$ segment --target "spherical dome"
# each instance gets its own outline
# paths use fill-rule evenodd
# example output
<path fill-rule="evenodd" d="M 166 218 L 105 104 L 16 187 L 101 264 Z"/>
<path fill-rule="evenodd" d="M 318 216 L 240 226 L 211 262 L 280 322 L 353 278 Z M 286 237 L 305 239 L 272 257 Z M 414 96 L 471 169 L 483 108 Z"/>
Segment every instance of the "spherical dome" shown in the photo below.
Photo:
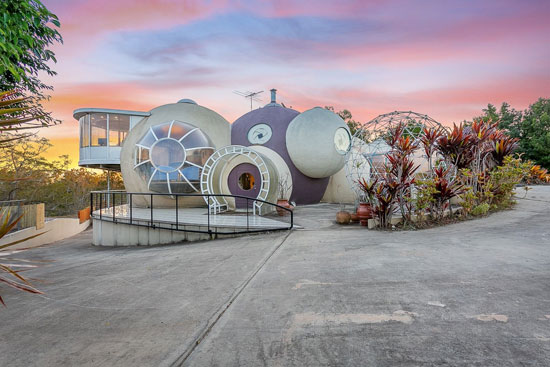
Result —
<path fill-rule="evenodd" d="M 286 146 L 285 141 L 287 128 L 290 123 L 300 112 L 291 109 L 285 108 L 280 105 L 267 105 L 265 107 L 253 110 L 238 118 L 231 126 L 231 132 L 232 144 L 245 146 L 256 145 L 261 145 L 272 149 L 276 151 L 286 151 Z"/>
<path fill-rule="evenodd" d="M 231 126 L 231 136 L 232 144 L 236 145 L 251 146 L 254 148 L 259 146 L 267 148 L 277 153 L 284 161 L 288 167 L 291 175 L 292 187 L 292 192 L 290 196 L 290 200 L 299 204 L 309 204 L 318 203 L 322 198 L 328 184 L 328 178 L 318 179 L 309 177 L 303 174 L 293 163 L 288 152 L 286 141 L 288 127 L 292 120 L 299 115 L 298 111 L 284 107 L 276 103 L 271 103 L 263 107 L 249 112 L 237 119 Z"/>
<path fill-rule="evenodd" d="M 297 116 L 290 124 L 286 133 L 286 142 L 288 151 L 294 165 L 305 175 L 314 178 L 322 178 L 331 176 L 344 167 L 346 154 L 351 147 L 351 135 L 345 122 L 336 114 L 326 109 L 316 107 Z"/>
<path fill-rule="evenodd" d="M 200 193 L 200 177 L 204 163 L 216 149 L 230 144 L 230 124 L 221 116 L 215 112 L 204 107 L 190 103 L 176 103 L 158 107 L 150 111 L 151 115 L 143 119 L 129 131 L 124 141 L 121 152 L 121 170 L 127 192 L 193 193 Z M 180 198 L 179 205 L 201 205 L 201 197 Z M 172 206 L 174 201 L 168 197 L 155 199 L 155 206 L 159 205 Z"/>

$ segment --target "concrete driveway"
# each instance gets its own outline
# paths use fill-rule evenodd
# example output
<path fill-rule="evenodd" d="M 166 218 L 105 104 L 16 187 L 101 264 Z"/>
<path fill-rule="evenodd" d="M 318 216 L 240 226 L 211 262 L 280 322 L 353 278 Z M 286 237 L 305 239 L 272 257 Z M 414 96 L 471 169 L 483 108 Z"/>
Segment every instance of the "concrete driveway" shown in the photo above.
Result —
<path fill-rule="evenodd" d="M 151 248 L 99 248 L 91 246 L 91 231 L 53 245 L 28 251 L 18 257 L 55 260 L 27 274 L 46 281 L 38 286 L 47 293 L 42 297 L 0 288 L 8 307 L 0 309 L 0 366 L 262 366 L 550 366 L 550 187 L 535 187 L 515 208 L 485 218 L 427 230 L 407 232 L 370 231 L 356 226 L 342 227 L 331 224 L 338 206 L 319 205 L 296 209 L 296 221 L 306 229 L 282 233 Z"/>

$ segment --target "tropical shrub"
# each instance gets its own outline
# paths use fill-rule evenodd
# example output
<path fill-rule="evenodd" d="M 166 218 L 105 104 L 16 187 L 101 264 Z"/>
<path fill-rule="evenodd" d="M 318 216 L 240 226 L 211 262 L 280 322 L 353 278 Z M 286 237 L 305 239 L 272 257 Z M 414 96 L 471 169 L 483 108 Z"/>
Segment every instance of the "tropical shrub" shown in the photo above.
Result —
<path fill-rule="evenodd" d="M 532 161 L 528 161 L 528 164 L 532 166 L 529 169 L 529 173 L 525 180 L 529 184 L 541 184 L 550 183 L 550 174 L 549 174 L 547 169 L 544 168 L 539 165 L 533 164 Z"/>
<path fill-rule="evenodd" d="M 21 272 L 38 266 L 25 260 L 14 258 L 11 255 L 21 251 L 9 251 L 4 249 L 12 246 L 43 234 L 44 233 L 39 233 L 39 234 L 3 245 L 0 245 L 0 282 L 18 290 L 30 293 L 39 294 L 43 294 L 31 284 L 29 280 L 22 275 Z M 2 238 L 11 231 L 22 217 L 22 216 L 12 219 L 9 211 L 5 211 L 0 214 L 0 238 Z M 5 306 L 6 305 L 0 293 L 0 303 Z"/>
<path fill-rule="evenodd" d="M 477 205 L 472 209 L 471 214 L 474 216 L 481 216 L 487 214 L 490 208 L 490 205 L 487 203 L 484 203 Z"/>
<path fill-rule="evenodd" d="M 405 134 L 405 125 L 401 123 L 391 128 L 382 138 L 391 149 L 385 156 L 385 162 L 374 181 L 359 180 L 359 185 L 363 191 L 363 200 L 370 203 L 381 227 L 390 227 L 394 213 L 400 213 L 404 226 L 415 223 L 420 224 L 426 220 L 439 221 L 448 213 L 454 215 L 450 201 L 455 197 L 462 208 L 461 213 L 462 217 L 483 215 L 493 210 L 505 208 L 513 204 L 516 185 L 523 181 L 534 182 L 550 181 L 547 171 L 541 167 L 512 156 L 518 147 L 518 138 L 509 136 L 499 128 L 499 123 L 486 118 L 467 123 L 454 124 L 451 129 L 437 128 L 424 128 L 418 138 Z M 428 161 L 428 172 L 417 173 L 419 167 L 414 160 L 414 154 L 420 148 Z"/>

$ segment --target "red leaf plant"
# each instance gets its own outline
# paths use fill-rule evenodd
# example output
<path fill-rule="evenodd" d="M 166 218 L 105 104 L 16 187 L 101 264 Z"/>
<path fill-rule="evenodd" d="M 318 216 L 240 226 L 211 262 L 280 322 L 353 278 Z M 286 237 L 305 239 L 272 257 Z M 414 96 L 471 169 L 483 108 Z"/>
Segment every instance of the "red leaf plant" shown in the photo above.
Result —
<path fill-rule="evenodd" d="M 445 210 L 450 207 L 450 200 L 454 197 L 464 193 L 465 189 L 463 185 L 459 183 L 457 179 L 452 177 L 451 169 L 449 168 L 439 167 L 434 169 L 435 192 L 433 195 L 434 203 L 432 207 L 433 214 L 439 219 L 443 217 Z"/>

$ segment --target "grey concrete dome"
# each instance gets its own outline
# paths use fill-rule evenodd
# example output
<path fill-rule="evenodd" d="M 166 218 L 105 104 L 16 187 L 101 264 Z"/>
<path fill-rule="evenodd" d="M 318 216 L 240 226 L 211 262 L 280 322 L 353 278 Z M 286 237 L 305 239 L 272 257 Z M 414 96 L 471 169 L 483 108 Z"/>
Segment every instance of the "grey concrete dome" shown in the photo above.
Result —
<path fill-rule="evenodd" d="M 351 147 L 351 135 L 345 122 L 336 114 L 326 109 L 320 107 L 316 107 L 297 116 L 290 124 L 286 133 L 286 142 L 288 151 L 293 163 L 305 175 L 315 178 L 322 178 L 331 176 L 344 167 L 346 154 Z"/>

